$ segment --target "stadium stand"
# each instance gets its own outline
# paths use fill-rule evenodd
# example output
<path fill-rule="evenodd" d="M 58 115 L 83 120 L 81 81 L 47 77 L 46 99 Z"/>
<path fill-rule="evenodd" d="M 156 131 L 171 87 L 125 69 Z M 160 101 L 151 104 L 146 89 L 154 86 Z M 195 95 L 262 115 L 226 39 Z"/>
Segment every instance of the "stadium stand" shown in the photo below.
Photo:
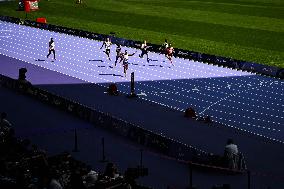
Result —
<path fill-rule="evenodd" d="M 133 188 L 141 188 L 135 184 L 134 177 L 130 177 L 133 173 L 127 173 L 126 180 L 123 175 L 119 174 L 117 169 L 113 163 L 108 163 L 104 173 L 100 173 L 94 170 L 89 166 L 82 162 L 75 159 L 68 153 L 64 153 L 53 156 L 49 156 L 44 150 L 39 149 L 36 145 L 32 145 L 28 139 L 19 139 L 15 137 L 15 131 L 11 128 L 7 129 L 3 123 L 8 123 L 6 119 L 2 115 L 1 119 L 0 152 L 1 157 L 0 164 L 0 188 L 13 189 L 60 188 L 70 189 L 115 188 L 122 188 L 131 187 L 130 182 L 131 182 Z"/>

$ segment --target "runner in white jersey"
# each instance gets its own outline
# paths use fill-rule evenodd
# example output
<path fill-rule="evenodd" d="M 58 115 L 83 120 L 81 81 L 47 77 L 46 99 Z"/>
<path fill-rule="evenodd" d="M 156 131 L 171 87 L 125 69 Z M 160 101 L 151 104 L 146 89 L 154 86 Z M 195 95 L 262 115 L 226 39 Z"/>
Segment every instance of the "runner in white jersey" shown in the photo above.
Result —
<path fill-rule="evenodd" d="M 111 62 L 110 55 L 110 48 L 112 44 L 109 38 L 107 38 L 106 41 L 105 40 L 100 49 L 102 49 L 105 45 L 105 51 L 104 51 L 108 57 L 108 58 Z"/>
<path fill-rule="evenodd" d="M 129 56 L 133 56 L 137 51 L 132 54 L 128 54 L 127 50 L 126 49 L 124 54 L 123 52 L 123 63 L 125 78 L 126 76 L 126 72 L 128 69 L 128 65 L 129 63 L 128 62 Z"/>
<path fill-rule="evenodd" d="M 52 52 L 54 56 L 54 60 L 56 60 L 55 53 L 55 44 L 53 39 L 52 37 L 49 43 L 49 54 L 48 52 L 47 59 Z"/>
<path fill-rule="evenodd" d="M 147 58 L 147 62 L 149 62 L 148 52 L 148 48 L 151 46 L 147 46 L 147 43 L 145 39 L 144 42 L 141 46 L 141 50 L 142 52 L 139 56 L 140 58 L 144 58 L 143 57 L 146 53 Z"/>

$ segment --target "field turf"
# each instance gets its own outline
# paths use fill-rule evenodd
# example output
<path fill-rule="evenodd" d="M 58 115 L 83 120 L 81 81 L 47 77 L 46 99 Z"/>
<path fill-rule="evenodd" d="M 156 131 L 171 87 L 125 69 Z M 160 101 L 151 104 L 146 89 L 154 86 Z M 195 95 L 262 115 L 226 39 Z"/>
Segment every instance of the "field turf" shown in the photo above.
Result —
<path fill-rule="evenodd" d="M 75 0 L 40 0 L 40 11 L 29 13 L 28 19 L 35 20 L 36 17 L 46 17 L 48 23 L 86 30 L 101 33 L 108 34 L 115 31 L 116 36 L 141 41 L 145 39 L 151 43 L 161 44 L 166 37 L 175 47 L 201 52 L 229 57 L 237 59 L 255 62 L 284 68 L 284 0 L 84 0 L 82 5 L 75 4 Z M 10 2 L 0 3 L 0 15 L 4 15 L 25 18 L 25 13 L 20 11 L 16 11 L 17 7 L 18 1 Z"/>

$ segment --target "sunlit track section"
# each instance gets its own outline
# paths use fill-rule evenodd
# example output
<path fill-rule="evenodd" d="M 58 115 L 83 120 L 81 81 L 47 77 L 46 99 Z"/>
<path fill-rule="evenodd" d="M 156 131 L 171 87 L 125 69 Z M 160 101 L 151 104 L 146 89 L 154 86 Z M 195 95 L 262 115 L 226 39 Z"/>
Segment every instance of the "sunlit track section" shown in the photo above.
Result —
<path fill-rule="evenodd" d="M 162 55 L 150 52 L 149 56 L 151 60 L 148 64 L 145 58 L 139 58 L 140 50 L 136 49 L 123 47 L 123 51 L 127 49 L 129 53 L 137 52 L 134 56 L 129 59 L 130 64 L 127 77 L 124 77 L 123 70 L 121 64 L 114 66 L 116 45 L 112 45 L 111 50 L 111 61 L 107 60 L 106 56 L 101 49 L 102 42 L 23 26 L 2 22 L 0 22 L 0 53 L 12 57 L 52 70 L 74 77 L 106 87 L 111 83 L 116 83 L 120 91 L 124 93 L 129 93 L 130 89 L 129 82 L 131 72 L 135 72 L 136 91 L 142 99 L 149 101 L 181 111 L 191 106 L 195 108 L 199 116 L 203 116 L 210 115 L 214 121 L 222 123 L 234 128 L 254 134 L 282 142 L 284 141 L 284 81 L 272 78 L 256 75 L 251 73 L 234 70 L 178 58 L 174 58 L 174 66 Z M 57 58 L 54 62 L 46 58 L 48 51 L 48 42 L 52 36 L 55 41 Z"/>

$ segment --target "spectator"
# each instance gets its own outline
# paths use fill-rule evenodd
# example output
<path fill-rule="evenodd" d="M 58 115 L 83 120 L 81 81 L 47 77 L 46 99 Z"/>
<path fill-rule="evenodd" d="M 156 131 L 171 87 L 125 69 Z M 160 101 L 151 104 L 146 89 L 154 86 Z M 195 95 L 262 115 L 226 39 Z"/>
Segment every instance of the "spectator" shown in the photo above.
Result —
<path fill-rule="evenodd" d="M 52 178 L 49 184 L 49 185 L 48 189 L 63 189 L 63 187 L 61 185 L 56 179 Z"/>
<path fill-rule="evenodd" d="M 225 146 L 225 150 L 224 155 L 227 166 L 231 169 L 237 169 L 238 167 L 238 148 L 236 144 L 235 145 L 232 139 L 228 139 L 227 141 L 227 145 Z"/>
<path fill-rule="evenodd" d="M 187 108 L 184 115 L 185 117 L 194 118 L 195 119 L 196 118 L 196 114 L 195 110 L 191 107 L 189 108 Z"/>
<path fill-rule="evenodd" d="M 25 68 L 21 68 L 19 69 L 19 73 L 17 87 L 20 93 L 21 92 L 28 92 L 28 89 L 32 86 L 30 82 L 26 79 L 26 75 L 25 74 L 27 73 L 27 69 Z"/>
<path fill-rule="evenodd" d="M 84 176 L 83 177 L 85 182 L 84 182 L 86 187 L 93 186 L 94 186 L 96 182 L 98 179 L 98 173 L 92 170 L 92 169 L 89 165 L 87 168 L 87 174 Z"/>
<path fill-rule="evenodd" d="M 118 92 L 117 86 L 114 84 L 110 84 L 108 90 L 108 94 L 116 96 L 118 96 L 119 93 Z"/>
<path fill-rule="evenodd" d="M 7 113 L 3 112 L 1 113 L 0 122 L 0 128 L 1 132 L 8 132 L 11 128 L 12 124 L 7 120 Z"/>
<path fill-rule="evenodd" d="M 44 150 L 40 149 L 39 149 L 37 145 L 33 144 L 31 147 L 31 152 L 30 150 L 31 156 L 44 155 L 42 156 L 46 157 L 46 152 Z"/>
<path fill-rule="evenodd" d="M 105 170 L 104 176 L 106 176 L 112 178 L 117 178 L 119 176 L 116 166 L 112 163 L 108 163 Z"/>
<path fill-rule="evenodd" d="M 73 170 L 71 174 L 70 181 L 70 188 L 73 189 L 85 189 L 86 187 L 84 186 L 82 178 L 78 170 Z"/>
<path fill-rule="evenodd" d="M 125 184 L 125 189 L 132 189 L 132 186 L 129 184 Z"/>
<path fill-rule="evenodd" d="M 50 172 L 51 171 L 46 170 L 44 171 L 43 172 L 42 182 L 42 187 L 45 189 L 63 189 L 63 188 L 57 179 L 53 178 L 55 177 L 51 175 Z"/>

